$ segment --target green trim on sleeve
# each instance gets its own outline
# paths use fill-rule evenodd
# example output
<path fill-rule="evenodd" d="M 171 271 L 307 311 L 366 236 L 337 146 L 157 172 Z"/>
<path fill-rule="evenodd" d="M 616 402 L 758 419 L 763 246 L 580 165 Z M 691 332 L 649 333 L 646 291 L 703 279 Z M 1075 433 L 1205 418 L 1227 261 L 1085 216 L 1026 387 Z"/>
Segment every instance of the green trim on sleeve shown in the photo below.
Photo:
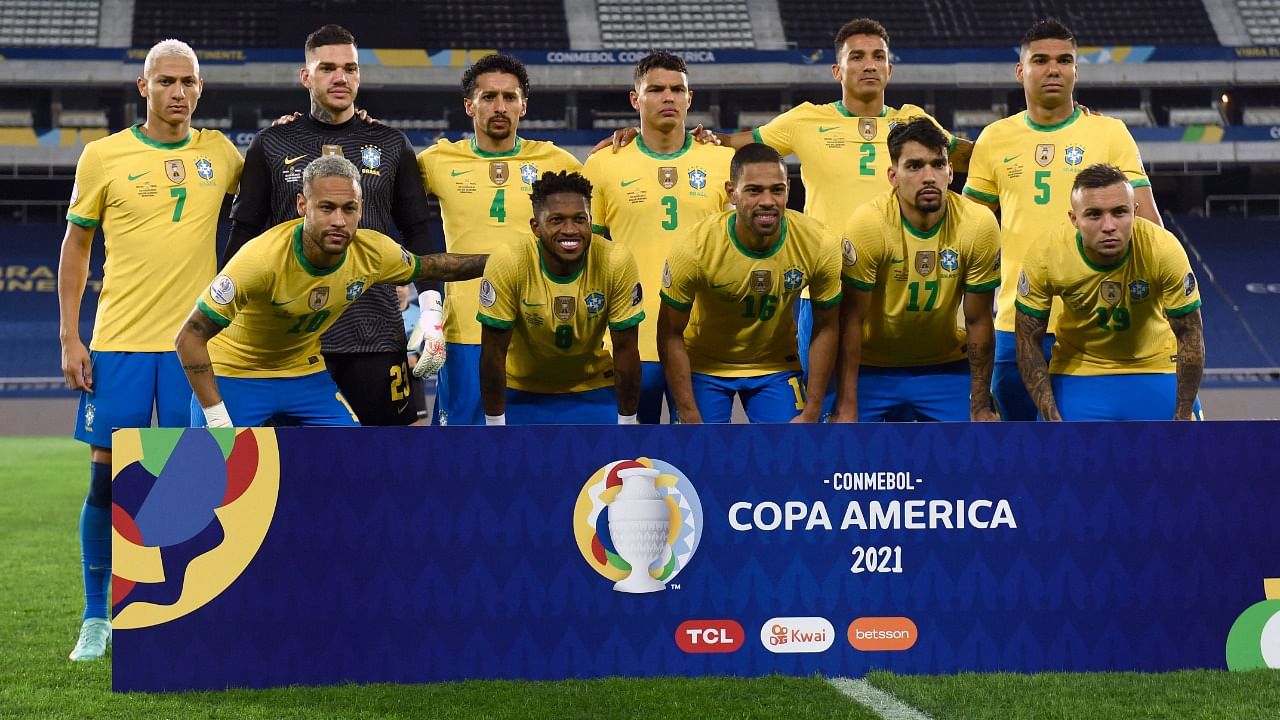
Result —
<path fill-rule="evenodd" d="M 989 282 L 976 285 L 965 284 L 964 288 L 966 292 L 972 292 L 976 293 L 985 292 L 993 290 L 1001 284 L 1000 278 L 994 280 Z"/>
<path fill-rule="evenodd" d="M 963 194 L 989 203 L 998 203 L 1000 198 L 977 190 L 967 185 L 963 189 Z"/>
<path fill-rule="evenodd" d="M 1032 308 L 1022 303 L 1021 301 L 1015 300 L 1015 307 L 1020 311 L 1037 318 L 1047 320 L 1050 315 L 1050 311 L 1046 310 L 1040 310 Z"/>
<path fill-rule="evenodd" d="M 1144 178 L 1135 179 L 1130 181 L 1130 185 L 1135 188 L 1150 187 L 1151 185 L 1149 178 L 1144 177 Z"/>
<path fill-rule="evenodd" d="M 759 128 L 755 128 L 751 131 L 754 142 L 762 144 L 767 144 L 763 139 Z"/>
<path fill-rule="evenodd" d="M 645 313 L 641 311 L 633 317 L 617 323 L 609 323 L 609 329 L 613 331 L 621 331 L 629 329 L 638 325 L 645 319 Z"/>
<path fill-rule="evenodd" d="M 94 229 L 98 227 L 100 221 L 87 218 L 68 212 L 66 216 L 66 220 L 78 226 L 88 229 Z"/>
<path fill-rule="evenodd" d="M 482 312 L 478 312 L 476 318 L 481 324 L 486 325 L 492 328 L 500 330 L 511 330 L 514 326 L 514 321 L 505 321 L 486 315 Z"/>
<path fill-rule="evenodd" d="M 405 281 L 398 284 L 404 285 L 409 284 L 419 277 L 419 274 L 421 270 L 421 257 L 415 254 L 410 253 L 414 260 L 414 269 L 412 275 Z"/>
<path fill-rule="evenodd" d="M 683 312 L 689 312 L 692 307 L 692 303 L 682 303 L 667 295 L 664 291 L 660 291 L 659 294 L 661 300 L 668 305 Z"/>
<path fill-rule="evenodd" d="M 829 309 L 839 304 L 843 297 L 843 293 L 841 292 L 831 299 L 826 301 L 811 300 L 811 303 L 815 306 L 822 309 Z"/>
<path fill-rule="evenodd" d="M 197 299 L 197 308 L 212 321 L 220 327 L 224 329 L 230 325 L 231 321 L 220 315 L 206 304 L 203 299 Z"/>
<path fill-rule="evenodd" d="M 875 287 L 875 283 L 867 283 L 842 274 L 841 278 L 844 285 L 848 285 L 860 290 L 867 291 L 872 291 Z"/>
<path fill-rule="evenodd" d="M 591 227 L 592 227 L 592 232 L 595 234 L 604 236 L 608 231 L 608 227 L 604 226 L 597 225 L 593 223 Z"/>
<path fill-rule="evenodd" d="M 1166 310 L 1165 314 L 1169 318 L 1180 318 L 1193 312 L 1201 307 L 1201 300 L 1197 299 L 1196 301 L 1186 306 L 1179 308 Z"/>

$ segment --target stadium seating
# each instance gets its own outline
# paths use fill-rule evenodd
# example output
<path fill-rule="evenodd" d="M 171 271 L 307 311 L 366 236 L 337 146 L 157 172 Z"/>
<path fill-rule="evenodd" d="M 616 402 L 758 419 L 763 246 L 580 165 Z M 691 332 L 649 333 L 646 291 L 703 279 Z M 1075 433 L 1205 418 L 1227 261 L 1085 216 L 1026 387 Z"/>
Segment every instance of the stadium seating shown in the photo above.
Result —
<path fill-rule="evenodd" d="M 25 47 L 32 46 L 55 47 L 92 47 L 97 45 L 101 0 L 0 0 L 0 47 Z"/>
<path fill-rule="evenodd" d="M 733 48 L 748 49 L 754 46 L 748 7 L 744 0 L 726 0 L 719 2 L 706 2 L 675 0 L 653 0 L 638 4 L 630 0 L 598 0 L 598 13 L 602 45 L 611 49 L 694 48 Z"/>
<path fill-rule="evenodd" d="M 1236 0 L 1236 5 L 1241 18 L 1244 22 L 1252 44 L 1280 44 L 1280 0 Z"/>

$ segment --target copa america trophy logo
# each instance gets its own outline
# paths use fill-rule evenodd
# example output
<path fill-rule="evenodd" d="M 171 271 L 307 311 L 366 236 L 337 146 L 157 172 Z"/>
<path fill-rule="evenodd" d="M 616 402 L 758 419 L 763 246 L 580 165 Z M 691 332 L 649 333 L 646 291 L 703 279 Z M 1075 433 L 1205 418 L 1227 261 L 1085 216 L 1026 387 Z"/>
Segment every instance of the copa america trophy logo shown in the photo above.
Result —
<path fill-rule="evenodd" d="M 599 573 L 613 582 L 615 591 L 640 594 L 664 590 L 680 570 L 689 562 L 697 548 L 703 529 L 702 507 L 692 483 L 677 467 L 663 461 L 644 457 L 612 462 L 593 473 L 584 486 L 575 505 L 573 523 L 575 538 L 585 560 Z"/>

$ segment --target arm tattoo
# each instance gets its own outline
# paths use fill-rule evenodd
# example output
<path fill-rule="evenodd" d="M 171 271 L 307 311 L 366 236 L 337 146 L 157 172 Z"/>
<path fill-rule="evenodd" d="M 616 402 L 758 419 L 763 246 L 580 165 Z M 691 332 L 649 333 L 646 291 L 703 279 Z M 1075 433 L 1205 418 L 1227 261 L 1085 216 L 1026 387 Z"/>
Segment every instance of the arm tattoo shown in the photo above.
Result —
<path fill-rule="evenodd" d="M 1168 320 L 1177 340 L 1178 348 L 1176 371 L 1176 394 L 1175 419 L 1191 419 L 1195 401 L 1203 373 L 1205 357 L 1202 316 L 1198 309 L 1186 315 Z"/>
<path fill-rule="evenodd" d="M 452 253 L 436 253 L 427 255 L 419 256 L 420 266 L 418 275 L 414 280 L 433 280 L 458 281 L 474 279 L 482 275 L 488 255 L 467 255 Z"/>
<path fill-rule="evenodd" d="M 183 364 L 182 367 L 188 374 L 204 374 L 212 372 L 212 363 L 193 363 L 191 364 Z"/>
<path fill-rule="evenodd" d="M 1048 375 L 1048 367 L 1043 355 L 1042 345 L 1048 324 L 1047 319 L 1038 318 L 1017 310 L 1015 321 L 1017 364 L 1025 386 L 1033 402 L 1045 420 L 1060 420 Z"/>
<path fill-rule="evenodd" d="M 206 319 L 202 318 L 196 319 L 189 319 L 186 325 L 186 329 L 194 335 L 208 339 L 217 334 L 218 328 Z"/>
<path fill-rule="evenodd" d="M 971 416 L 983 410 L 989 410 L 991 405 L 991 385 L 994 363 L 994 343 L 986 341 L 980 342 L 969 341 L 966 345 L 971 377 Z"/>

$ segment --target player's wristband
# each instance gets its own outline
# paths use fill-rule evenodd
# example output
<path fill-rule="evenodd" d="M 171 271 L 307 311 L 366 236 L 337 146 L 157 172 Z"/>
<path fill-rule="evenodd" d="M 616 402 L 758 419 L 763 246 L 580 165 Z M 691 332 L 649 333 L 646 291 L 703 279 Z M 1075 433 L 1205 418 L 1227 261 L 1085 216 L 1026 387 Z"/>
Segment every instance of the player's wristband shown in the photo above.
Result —
<path fill-rule="evenodd" d="M 638 425 L 638 418 L 637 414 L 626 415 L 618 414 L 617 424 L 622 425 Z"/>
<path fill-rule="evenodd" d="M 212 406 L 203 408 L 207 428 L 227 428 L 234 427 L 224 402 L 219 402 Z"/>
<path fill-rule="evenodd" d="M 505 413 L 498 415 L 485 415 L 485 426 L 506 426 L 506 420 Z"/>

